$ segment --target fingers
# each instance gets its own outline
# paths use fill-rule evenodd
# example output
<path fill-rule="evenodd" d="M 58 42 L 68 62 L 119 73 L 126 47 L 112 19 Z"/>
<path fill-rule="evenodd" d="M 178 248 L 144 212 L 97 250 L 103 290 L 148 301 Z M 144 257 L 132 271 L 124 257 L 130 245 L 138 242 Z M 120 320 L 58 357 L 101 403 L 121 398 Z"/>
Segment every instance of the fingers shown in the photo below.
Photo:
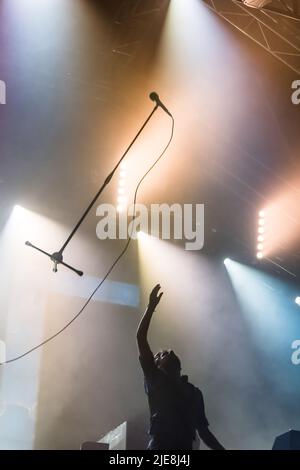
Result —
<path fill-rule="evenodd" d="M 161 288 L 160 284 L 157 284 L 153 289 L 150 295 L 150 303 L 155 306 L 158 304 L 163 294 L 163 292 L 159 292 Z"/>
<path fill-rule="evenodd" d="M 160 284 L 158 284 L 153 288 L 152 293 L 156 295 L 157 295 L 161 287 Z"/>
<path fill-rule="evenodd" d="M 154 293 L 156 293 L 156 297 L 158 301 L 159 301 L 163 293 L 164 292 L 160 292 L 161 288 L 160 284 L 156 292 Z"/>

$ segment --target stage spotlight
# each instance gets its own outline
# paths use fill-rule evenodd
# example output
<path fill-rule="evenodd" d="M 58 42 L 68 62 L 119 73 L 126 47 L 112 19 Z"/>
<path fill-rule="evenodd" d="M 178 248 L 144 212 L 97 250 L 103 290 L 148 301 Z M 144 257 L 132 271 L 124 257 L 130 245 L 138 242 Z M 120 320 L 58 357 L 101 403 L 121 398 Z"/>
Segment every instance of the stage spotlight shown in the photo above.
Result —
<path fill-rule="evenodd" d="M 122 212 L 126 209 L 127 205 L 126 183 L 127 171 L 127 162 L 123 161 L 122 161 L 120 165 L 119 177 L 117 193 L 118 193 L 117 200 L 117 212 Z"/>
<path fill-rule="evenodd" d="M 137 238 L 138 240 L 142 240 L 144 242 L 150 242 L 154 240 L 160 240 L 157 236 L 153 235 L 142 230 L 137 230 Z"/>
<path fill-rule="evenodd" d="M 229 259 L 231 258 L 226 258 L 225 260 L 224 258 L 224 263 L 225 265 L 229 264 L 231 260 Z"/>
<path fill-rule="evenodd" d="M 13 210 L 14 217 L 18 216 L 16 217 L 26 216 L 26 212 L 28 218 L 28 211 L 21 206 L 17 204 L 18 205 L 14 205 Z"/>
<path fill-rule="evenodd" d="M 117 200 L 119 204 L 124 204 L 126 201 L 126 197 L 122 195 L 123 196 L 118 196 Z"/>
<path fill-rule="evenodd" d="M 294 307 L 291 301 L 296 296 L 291 296 L 293 287 L 284 280 L 261 271 L 260 269 L 238 263 L 232 260 L 227 270 L 230 279 L 242 314 L 246 323 L 251 330 L 251 343 L 256 344 L 272 365 L 276 351 L 279 355 L 278 358 L 282 358 L 290 340 L 291 335 L 294 339 L 295 329 L 298 319 L 286 314 L 294 312 Z M 290 307 L 286 304 L 289 298 Z M 268 347 L 265 346 L 267 341 Z"/>
<path fill-rule="evenodd" d="M 300 296 L 296 297 L 295 302 L 299 307 L 300 305 L 300 297 L 298 297 Z"/>
<path fill-rule="evenodd" d="M 137 239 L 140 240 L 149 240 L 153 238 L 156 238 L 154 237 L 153 237 L 149 234 L 141 230 L 137 230 Z"/>
<path fill-rule="evenodd" d="M 260 210 L 258 214 L 259 215 L 258 222 L 258 229 L 257 243 L 258 241 L 257 248 L 257 255 L 256 255 L 258 259 L 262 259 L 264 257 L 263 253 L 264 249 L 264 245 L 265 237 L 264 238 L 265 230 L 265 210 Z"/>

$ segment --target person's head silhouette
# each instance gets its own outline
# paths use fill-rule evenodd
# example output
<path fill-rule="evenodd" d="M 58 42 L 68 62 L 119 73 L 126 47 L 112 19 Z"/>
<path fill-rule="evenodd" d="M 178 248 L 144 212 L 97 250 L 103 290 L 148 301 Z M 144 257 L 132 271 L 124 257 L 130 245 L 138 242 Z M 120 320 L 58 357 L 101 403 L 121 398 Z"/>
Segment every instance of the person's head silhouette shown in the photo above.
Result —
<path fill-rule="evenodd" d="M 155 365 L 164 372 L 169 375 L 176 376 L 180 376 L 181 368 L 181 364 L 180 360 L 173 350 L 167 349 L 169 350 L 162 350 L 156 353 L 154 357 Z"/>

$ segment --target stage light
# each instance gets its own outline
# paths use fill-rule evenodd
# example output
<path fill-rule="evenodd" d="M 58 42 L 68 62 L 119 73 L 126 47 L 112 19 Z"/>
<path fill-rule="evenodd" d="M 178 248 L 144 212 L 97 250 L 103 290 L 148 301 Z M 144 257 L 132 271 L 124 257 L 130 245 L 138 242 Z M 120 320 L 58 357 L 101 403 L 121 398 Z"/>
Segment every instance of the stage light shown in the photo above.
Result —
<path fill-rule="evenodd" d="M 256 257 L 261 260 L 264 256 L 265 243 L 264 245 L 265 239 L 264 235 L 265 233 L 265 210 L 260 210 L 258 214 L 259 215 L 258 222 L 258 227 L 257 232 L 258 230 L 257 243 L 258 241 L 257 248 L 257 252 Z"/>
<path fill-rule="evenodd" d="M 224 261 L 225 266 L 226 265 L 230 263 L 231 259 L 230 261 L 230 258 L 225 258 Z"/>
<path fill-rule="evenodd" d="M 300 181 L 299 172 L 295 171 L 289 178 L 289 185 L 284 185 L 278 189 L 275 188 L 275 193 L 270 197 L 270 201 L 266 207 L 262 208 L 265 213 L 265 243 L 264 251 L 271 259 L 275 256 L 284 257 L 283 250 L 296 250 L 299 243 L 300 229 L 299 231 L 300 209 L 299 200 L 295 196 L 295 192 L 299 185 Z"/>
<path fill-rule="evenodd" d="M 158 239 L 158 238 L 141 230 L 137 230 L 137 239 L 139 240 L 143 240 L 143 241 L 147 240 L 151 240 L 154 239 L 152 240 Z"/>
<path fill-rule="evenodd" d="M 128 199 L 126 193 L 126 184 L 127 178 L 126 180 L 127 172 L 127 162 L 123 161 L 122 161 L 120 165 L 119 177 L 117 193 L 118 193 L 117 200 L 117 212 L 120 212 L 119 213 L 124 211 L 127 205 L 127 201 Z"/>
<path fill-rule="evenodd" d="M 146 234 L 140 230 L 138 230 L 137 233 L 137 239 L 142 240 L 140 239 L 145 238 Z"/>
<path fill-rule="evenodd" d="M 119 202 L 117 203 L 124 204 L 126 201 L 126 197 L 124 196 L 118 196 L 117 201 Z"/>
<path fill-rule="evenodd" d="M 29 211 L 28 211 L 24 208 L 21 206 L 17 204 L 18 205 L 14 205 L 12 213 L 14 217 L 22 218 L 26 217 L 26 213 L 27 215 L 27 220 L 28 218 Z"/>
<path fill-rule="evenodd" d="M 291 295 L 289 283 L 269 274 L 263 272 L 256 268 L 232 261 L 227 267 L 227 271 L 230 279 L 238 302 L 245 320 L 252 331 L 252 339 L 261 349 L 262 353 L 269 357 L 271 364 L 274 359 L 275 352 L 279 350 L 279 356 L 281 359 L 286 350 L 286 341 L 290 336 L 294 337 L 294 333 L 297 322 L 297 318 L 286 314 L 293 313 L 293 304 L 291 304 Z M 290 311 L 287 302 L 288 298 L 290 302 Z"/>
<path fill-rule="evenodd" d="M 300 296 L 296 297 L 295 302 L 299 307 L 300 305 L 300 297 L 298 297 Z"/>

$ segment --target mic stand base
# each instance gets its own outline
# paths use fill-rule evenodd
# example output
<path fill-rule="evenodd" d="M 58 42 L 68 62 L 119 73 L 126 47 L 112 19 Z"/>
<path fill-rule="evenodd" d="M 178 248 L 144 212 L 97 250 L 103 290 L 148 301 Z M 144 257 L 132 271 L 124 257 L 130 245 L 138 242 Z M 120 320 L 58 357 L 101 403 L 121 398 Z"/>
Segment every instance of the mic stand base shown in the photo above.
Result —
<path fill-rule="evenodd" d="M 64 262 L 62 252 L 60 251 L 51 254 L 39 248 L 28 241 L 27 240 L 24 244 L 40 252 L 49 257 L 54 264 L 53 271 L 53 272 L 57 272 L 58 271 L 57 266 L 60 264 L 64 266 L 75 273 L 80 276 L 83 276 L 83 272 L 75 268 Z"/>

